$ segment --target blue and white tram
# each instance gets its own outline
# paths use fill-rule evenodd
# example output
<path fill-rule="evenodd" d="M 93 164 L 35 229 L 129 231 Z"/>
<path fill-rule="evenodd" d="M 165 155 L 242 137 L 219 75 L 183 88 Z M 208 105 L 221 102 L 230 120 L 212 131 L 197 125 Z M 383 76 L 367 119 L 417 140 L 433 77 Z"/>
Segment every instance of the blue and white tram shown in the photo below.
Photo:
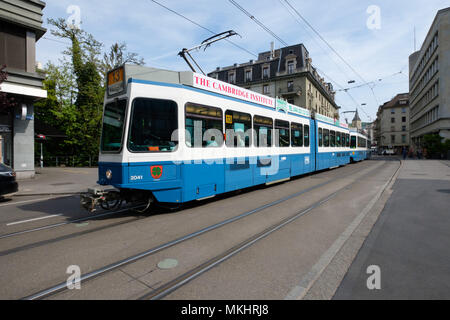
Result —
<path fill-rule="evenodd" d="M 108 73 L 99 161 L 99 185 L 112 186 L 121 191 L 111 193 L 95 190 L 82 197 L 82 204 L 91 210 L 99 203 L 112 200 L 140 201 L 144 200 L 178 204 L 213 197 L 218 194 L 263 184 L 270 184 L 287 180 L 292 177 L 365 159 L 367 150 L 351 147 L 352 136 L 359 137 L 360 133 L 351 133 L 349 129 L 335 124 L 334 120 L 324 117 L 314 120 L 307 110 L 267 96 L 191 72 L 176 72 L 138 66 L 125 65 Z"/>

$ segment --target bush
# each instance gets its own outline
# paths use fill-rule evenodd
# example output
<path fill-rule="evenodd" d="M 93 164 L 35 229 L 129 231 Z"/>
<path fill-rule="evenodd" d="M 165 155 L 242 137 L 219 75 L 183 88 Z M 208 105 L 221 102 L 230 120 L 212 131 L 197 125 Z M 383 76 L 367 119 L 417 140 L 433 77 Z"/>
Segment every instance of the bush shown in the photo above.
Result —
<path fill-rule="evenodd" d="M 428 134 L 423 136 L 423 146 L 427 151 L 427 158 L 432 159 L 439 159 L 443 158 L 448 157 L 448 156 L 450 149 L 450 140 L 447 139 L 445 142 L 442 142 L 443 138 L 438 134 Z"/>

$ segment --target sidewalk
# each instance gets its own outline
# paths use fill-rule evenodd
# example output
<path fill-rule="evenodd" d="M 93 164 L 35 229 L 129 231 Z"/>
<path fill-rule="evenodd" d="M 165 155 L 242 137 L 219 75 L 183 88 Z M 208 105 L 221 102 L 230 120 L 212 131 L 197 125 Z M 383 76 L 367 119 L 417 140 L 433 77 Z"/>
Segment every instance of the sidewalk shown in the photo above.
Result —
<path fill-rule="evenodd" d="M 14 196 L 48 195 L 59 194 L 74 194 L 87 191 L 88 188 L 96 186 L 98 177 L 98 168 L 82 168 L 58 167 L 56 168 L 36 168 L 36 174 L 34 179 L 26 180 L 19 180 L 19 192 Z"/>
<path fill-rule="evenodd" d="M 450 160 L 406 160 L 393 187 L 393 191 L 377 221 L 353 262 L 335 294 L 333 299 L 450 299 Z M 367 283 L 368 279 L 372 276 L 373 272 L 366 273 L 369 266 L 378 266 L 380 271 L 381 289 L 368 290 Z"/>

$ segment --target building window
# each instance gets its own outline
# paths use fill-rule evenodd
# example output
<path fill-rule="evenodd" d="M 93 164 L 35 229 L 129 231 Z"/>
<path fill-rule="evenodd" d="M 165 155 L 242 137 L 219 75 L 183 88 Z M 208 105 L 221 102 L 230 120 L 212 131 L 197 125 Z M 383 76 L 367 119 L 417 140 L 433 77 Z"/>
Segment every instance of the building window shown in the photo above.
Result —
<path fill-rule="evenodd" d="M 269 67 L 263 67 L 263 78 L 269 78 Z"/>
<path fill-rule="evenodd" d="M 402 143 L 406 143 L 406 135 L 402 135 Z"/>
<path fill-rule="evenodd" d="M 395 123 L 395 118 L 391 118 L 391 123 Z"/>
<path fill-rule="evenodd" d="M 406 122 L 406 117 L 402 117 L 402 122 Z"/>
<path fill-rule="evenodd" d="M 294 82 L 292 81 L 288 81 L 287 84 L 287 91 L 289 92 L 293 92 L 294 90 Z"/>
<path fill-rule="evenodd" d="M 406 126 L 402 126 L 402 131 L 406 131 Z"/>
<path fill-rule="evenodd" d="M 289 99 L 286 101 L 290 104 L 295 104 L 295 103 L 294 99 Z"/>
<path fill-rule="evenodd" d="M 269 85 L 264 85 L 263 88 L 263 94 L 270 94 L 270 89 Z"/>
<path fill-rule="evenodd" d="M 402 108 L 402 113 L 406 113 L 406 108 Z"/>
<path fill-rule="evenodd" d="M 230 73 L 229 76 L 229 82 L 231 83 L 235 83 L 236 81 L 236 77 L 234 72 L 232 73 Z"/>
<path fill-rule="evenodd" d="M 391 109 L 391 114 L 395 114 L 395 109 Z"/>
<path fill-rule="evenodd" d="M 251 70 L 246 70 L 245 73 L 245 81 L 248 82 L 252 81 L 252 74 Z"/>
<path fill-rule="evenodd" d="M 391 143 L 395 143 L 395 135 L 391 135 Z"/>
<path fill-rule="evenodd" d="M 287 69 L 289 75 L 290 74 L 294 73 L 294 61 L 288 61 L 287 65 Z"/>

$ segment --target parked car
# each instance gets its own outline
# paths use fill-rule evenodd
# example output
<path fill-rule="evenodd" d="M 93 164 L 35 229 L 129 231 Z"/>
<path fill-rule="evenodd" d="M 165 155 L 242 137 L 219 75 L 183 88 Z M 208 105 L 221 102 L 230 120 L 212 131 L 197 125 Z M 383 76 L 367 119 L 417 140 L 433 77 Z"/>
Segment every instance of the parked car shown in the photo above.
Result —
<path fill-rule="evenodd" d="M 382 155 L 394 155 L 395 153 L 396 152 L 392 149 L 387 149 L 383 151 Z"/>
<path fill-rule="evenodd" d="M 10 195 L 17 192 L 18 190 L 18 184 L 16 181 L 16 174 L 13 169 L 5 165 L 0 163 L 0 198 L 1 198 L 7 195 Z"/>

